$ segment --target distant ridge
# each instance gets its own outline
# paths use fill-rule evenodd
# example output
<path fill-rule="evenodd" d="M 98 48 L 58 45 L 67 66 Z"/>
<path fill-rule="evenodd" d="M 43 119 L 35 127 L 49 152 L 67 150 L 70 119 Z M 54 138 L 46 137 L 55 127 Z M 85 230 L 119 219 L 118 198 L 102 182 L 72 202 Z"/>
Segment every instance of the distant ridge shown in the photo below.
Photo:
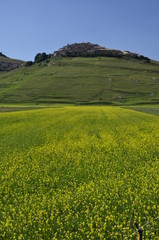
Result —
<path fill-rule="evenodd" d="M 129 59 L 128 58 L 140 60 L 149 63 L 150 61 L 150 59 L 149 58 L 139 54 L 128 51 L 125 51 L 123 52 L 119 50 L 110 49 L 100 46 L 97 44 L 93 44 L 89 42 L 85 43 L 77 43 L 69 44 L 61 48 L 57 51 L 54 52 L 52 56 L 55 57 L 61 56 L 62 57 L 96 57 L 101 56 L 108 57 L 125 58 Z"/>
<path fill-rule="evenodd" d="M 2 57 L 9 58 L 2 53 L 2 52 L 0 52 L 0 56 Z"/>
<path fill-rule="evenodd" d="M 12 59 L 6 56 L 1 52 L 0 53 L 0 71 L 10 71 L 20 67 L 23 65 L 23 61 L 18 60 L 14 59 Z"/>

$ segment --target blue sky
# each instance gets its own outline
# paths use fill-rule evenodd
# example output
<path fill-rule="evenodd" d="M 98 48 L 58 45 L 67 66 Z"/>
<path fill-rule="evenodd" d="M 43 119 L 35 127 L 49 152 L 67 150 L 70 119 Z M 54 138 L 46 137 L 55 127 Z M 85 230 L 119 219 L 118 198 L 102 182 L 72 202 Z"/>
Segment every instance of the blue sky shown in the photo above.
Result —
<path fill-rule="evenodd" d="M 123 50 L 127 50 L 142 54 L 153 59 L 159 60 L 159 0 L 0 0 L 0 52 L 2 52 L 9 57 L 27 60 L 33 60 L 35 55 L 39 52 L 51 53 L 63 46 L 69 44 L 76 42 L 88 42 L 95 43 L 110 48 Z"/>

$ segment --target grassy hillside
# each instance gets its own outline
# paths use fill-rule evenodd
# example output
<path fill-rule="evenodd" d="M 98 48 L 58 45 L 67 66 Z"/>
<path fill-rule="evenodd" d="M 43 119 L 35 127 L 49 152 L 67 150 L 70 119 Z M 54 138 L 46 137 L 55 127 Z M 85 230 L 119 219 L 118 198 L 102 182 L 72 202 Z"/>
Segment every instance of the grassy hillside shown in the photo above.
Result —
<path fill-rule="evenodd" d="M 0 74 L 0 103 L 29 103 L 31 102 L 36 104 L 45 103 L 89 103 L 124 104 L 149 103 L 154 103 L 159 102 L 159 62 L 145 63 L 121 59 L 104 57 L 92 58 L 82 58 L 78 57 L 76 58 L 53 58 L 41 63 L 29 67 L 25 67 L 9 72 Z"/>
<path fill-rule="evenodd" d="M 0 113 L 0 167 L 1 189 L 1 203 L 0 207 L 1 217 L 0 239 L 80 239 L 107 239 L 111 240 L 128 239 L 137 240 L 137 234 L 133 226 L 133 221 L 137 221 L 143 228 L 144 239 L 150 239 L 157 240 L 159 236 L 158 228 L 158 203 L 159 189 L 157 184 L 159 156 L 158 146 L 159 140 L 159 117 L 117 107 L 82 107 L 67 107 L 10 113 Z"/>
<path fill-rule="evenodd" d="M 11 62 L 15 63 L 20 62 L 24 62 L 20 60 L 19 60 L 6 57 L 4 57 L 0 55 L 0 62 L 4 62 L 7 63 Z"/>

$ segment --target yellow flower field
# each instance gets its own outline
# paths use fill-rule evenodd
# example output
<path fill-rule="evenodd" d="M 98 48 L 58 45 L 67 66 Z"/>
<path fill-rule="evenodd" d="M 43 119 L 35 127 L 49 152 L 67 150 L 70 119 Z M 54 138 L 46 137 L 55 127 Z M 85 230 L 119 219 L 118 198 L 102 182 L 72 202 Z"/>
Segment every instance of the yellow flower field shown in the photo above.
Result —
<path fill-rule="evenodd" d="M 158 229 L 159 221 L 158 215 L 159 179 L 159 117 L 117 107 L 62 107 L 47 109 L 6 113 L 0 113 L 0 176 L 1 180 L 0 199 L 0 239 L 33 240 L 52 239 L 106 239 L 111 240 L 138 239 L 132 222 L 137 221 L 144 231 L 144 239 L 159 240 L 159 233 Z"/>

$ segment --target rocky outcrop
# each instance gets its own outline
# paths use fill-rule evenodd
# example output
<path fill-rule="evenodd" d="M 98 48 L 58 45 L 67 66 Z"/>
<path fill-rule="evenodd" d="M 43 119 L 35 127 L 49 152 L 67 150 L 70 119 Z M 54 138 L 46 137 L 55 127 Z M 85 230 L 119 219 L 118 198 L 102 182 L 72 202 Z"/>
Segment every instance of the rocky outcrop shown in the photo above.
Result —
<path fill-rule="evenodd" d="M 10 71 L 20 67 L 23 66 L 23 62 L 19 60 L 17 60 L 11 59 L 6 56 L 0 52 L 0 71 Z"/>
<path fill-rule="evenodd" d="M 123 51 L 118 50 L 110 49 L 103 47 L 102 47 L 97 44 L 93 44 L 88 42 L 86 43 L 76 43 L 69 45 L 63 47 L 53 53 L 53 57 L 59 57 L 57 56 L 66 57 L 96 57 L 101 56 L 108 57 L 127 58 L 131 58 L 141 60 L 149 63 L 150 59 L 141 55 L 127 51 L 121 52 Z"/>
<path fill-rule="evenodd" d="M 21 62 L 6 62 L 0 61 L 0 71 L 10 71 L 20 67 L 23 65 Z"/>

